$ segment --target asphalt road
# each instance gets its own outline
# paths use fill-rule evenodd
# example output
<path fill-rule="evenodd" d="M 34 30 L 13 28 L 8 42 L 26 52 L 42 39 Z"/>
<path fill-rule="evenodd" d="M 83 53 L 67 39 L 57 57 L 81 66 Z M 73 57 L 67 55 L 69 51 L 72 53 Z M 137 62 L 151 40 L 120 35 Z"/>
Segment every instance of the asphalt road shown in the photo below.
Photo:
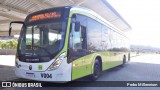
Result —
<path fill-rule="evenodd" d="M 160 55 L 158 54 L 149 54 L 147 55 L 142 55 L 135 57 L 131 58 L 131 61 L 124 66 L 126 67 L 117 67 L 113 69 L 108 70 L 103 72 L 99 79 L 96 81 L 160 81 L 160 70 L 159 72 L 160 64 Z M 141 90 L 160 90 L 160 87 L 48 87 L 44 88 L 1 88 L 4 90 L 29 90 L 27 89 L 34 90 L 43 90 L 41 89 L 50 90 L 50 89 L 57 90 L 135 90 L 136 89 Z M 86 81 L 87 79 L 86 77 L 78 80 L 76 81 Z M 68 84 L 72 85 L 73 83 L 71 82 Z M 90 83 L 88 83 L 88 86 L 90 86 Z"/>

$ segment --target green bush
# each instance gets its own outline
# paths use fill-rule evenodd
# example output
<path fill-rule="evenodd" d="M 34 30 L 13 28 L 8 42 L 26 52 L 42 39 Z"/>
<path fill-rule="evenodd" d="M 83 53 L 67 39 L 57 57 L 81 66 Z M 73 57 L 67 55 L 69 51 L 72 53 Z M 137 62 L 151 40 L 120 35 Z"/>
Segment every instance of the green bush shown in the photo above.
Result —
<path fill-rule="evenodd" d="M 7 41 L 0 41 L 0 45 L 1 49 L 16 49 L 17 48 L 17 44 L 18 44 L 17 40 L 9 40 Z"/>
<path fill-rule="evenodd" d="M 7 46 L 6 42 L 1 42 L 1 49 L 6 49 L 7 47 Z"/>

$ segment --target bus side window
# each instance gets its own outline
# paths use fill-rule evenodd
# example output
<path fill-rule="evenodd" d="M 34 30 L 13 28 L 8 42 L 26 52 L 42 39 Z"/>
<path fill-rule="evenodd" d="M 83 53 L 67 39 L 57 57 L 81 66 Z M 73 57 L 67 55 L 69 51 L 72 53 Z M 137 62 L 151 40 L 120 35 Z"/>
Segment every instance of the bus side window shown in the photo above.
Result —
<path fill-rule="evenodd" d="M 82 49 L 87 49 L 87 44 L 86 31 L 86 27 L 85 26 L 81 26 L 81 39 Z"/>
<path fill-rule="evenodd" d="M 76 15 L 76 20 L 73 16 L 72 18 L 70 28 L 70 35 L 69 40 L 69 44 L 68 48 L 69 46 L 68 53 L 69 57 L 68 62 L 71 62 L 77 59 L 86 55 L 87 49 L 87 44 L 86 29 L 87 29 L 86 24 L 86 20 L 87 22 L 86 18 L 83 17 L 79 15 Z M 76 21 L 80 22 L 80 29 L 79 31 L 75 31 L 75 23 Z"/>
<path fill-rule="evenodd" d="M 87 45 L 86 32 L 86 27 L 82 26 L 81 25 L 80 30 L 79 32 L 74 32 L 73 35 L 73 48 L 74 50 L 78 50 L 87 49 Z"/>
<path fill-rule="evenodd" d="M 79 30 L 78 32 L 76 31 L 75 30 L 75 23 L 73 23 L 75 22 L 71 23 L 70 31 L 69 44 L 69 50 L 68 48 L 69 52 L 68 50 L 69 57 L 68 62 L 71 62 L 79 57 L 78 50 L 82 48 L 81 44 L 80 39 L 81 34 Z"/>
<path fill-rule="evenodd" d="M 74 35 L 73 40 L 73 49 L 75 50 L 82 49 L 81 36 L 81 30 L 78 32 L 74 32 L 73 37 Z"/>

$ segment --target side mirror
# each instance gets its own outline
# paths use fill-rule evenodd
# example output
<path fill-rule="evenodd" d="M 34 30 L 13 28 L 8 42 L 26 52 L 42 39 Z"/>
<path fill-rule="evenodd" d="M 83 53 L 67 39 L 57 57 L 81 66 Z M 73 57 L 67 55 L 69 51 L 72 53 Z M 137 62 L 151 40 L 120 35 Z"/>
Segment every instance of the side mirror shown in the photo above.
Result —
<path fill-rule="evenodd" d="M 75 22 L 75 31 L 78 32 L 80 31 L 80 22 Z"/>
<path fill-rule="evenodd" d="M 14 22 L 10 22 L 9 29 L 9 36 L 11 36 L 12 29 L 12 25 L 11 27 L 12 23 L 22 24 L 25 25 L 23 21 L 12 21 Z"/>

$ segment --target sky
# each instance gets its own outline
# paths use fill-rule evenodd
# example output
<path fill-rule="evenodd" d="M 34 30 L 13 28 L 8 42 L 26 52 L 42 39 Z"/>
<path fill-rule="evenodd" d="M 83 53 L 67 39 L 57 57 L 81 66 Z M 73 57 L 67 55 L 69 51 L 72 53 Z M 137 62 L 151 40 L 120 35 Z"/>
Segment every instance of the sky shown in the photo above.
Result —
<path fill-rule="evenodd" d="M 160 0 L 107 0 L 118 13 L 131 25 L 132 29 L 131 31 L 126 32 L 128 36 L 130 39 L 131 44 L 138 45 L 143 45 L 147 46 L 158 47 L 160 48 Z"/>

